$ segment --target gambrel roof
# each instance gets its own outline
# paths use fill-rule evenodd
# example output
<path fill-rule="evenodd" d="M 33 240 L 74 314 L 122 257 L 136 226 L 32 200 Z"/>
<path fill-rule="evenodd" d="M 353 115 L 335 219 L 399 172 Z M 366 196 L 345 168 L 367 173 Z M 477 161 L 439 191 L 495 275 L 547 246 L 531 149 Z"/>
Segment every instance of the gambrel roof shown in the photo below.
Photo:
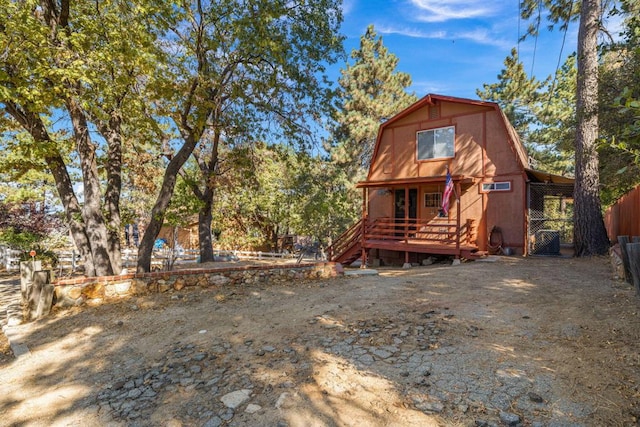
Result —
<path fill-rule="evenodd" d="M 377 157 L 380 144 L 381 138 L 385 129 L 393 125 L 402 119 L 425 107 L 436 105 L 438 102 L 443 103 L 461 103 L 469 105 L 474 105 L 496 111 L 500 117 L 511 148 L 522 172 L 529 168 L 528 154 L 517 133 L 497 103 L 493 102 L 433 94 L 428 94 L 413 104 L 397 114 L 382 124 L 379 128 L 372 161 Z M 371 169 L 366 179 L 370 179 Z"/>

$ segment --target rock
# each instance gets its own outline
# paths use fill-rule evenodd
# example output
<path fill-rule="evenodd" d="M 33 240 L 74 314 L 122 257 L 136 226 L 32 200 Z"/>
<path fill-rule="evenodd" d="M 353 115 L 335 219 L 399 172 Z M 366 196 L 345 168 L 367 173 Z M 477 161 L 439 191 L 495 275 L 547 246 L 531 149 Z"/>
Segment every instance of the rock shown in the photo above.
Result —
<path fill-rule="evenodd" d="M 431 265 L 435 262 L 435 258 L 433 257 L 429 257 L 423 260 L 422 261 L 422 265 L 425 266 Z"/>
<path fill-rule="evenodd" d="M 229 408 L 224 412 L 220 414 L 220 418 L 221 417 L 223 421 L 229 421 L 233 418 L 234 414 L 234 413 L 233 409 Z"/>
<path fill-rule="evenodd" d="M 100 298 L 104 297 L 105 293 L 104 285 L 101 283 L 90 284 L 85 286 L 82 290 L 82 294 L 86 296 L 89 299 L 93 299 Z"/>
<path fill-rule="evenodd" d="M 222 425 L 222 419 L 217 416 L 214 416 L 208 420 L 203 425 L 203 427 L 218 427 Z"/>
<path fill-rule="evenodd" d="M 513 427 L 517 426 L 520 422 L 520 417 L 516 414 L 511 413 L 509 412 L 501 411 L 499 417 L 500 415 L 500 420 L 506 425 L 512 427 Z"/>
<path fill-rule="evenodd" d="M 291 406 L 292 404 L 290 397 L 290 394 L 287 392 L 283 392 L 278 398 L 276 402 L 275 407 L 277 409 L 285 409 Z"/>
<path fill-rule="evenodd" d="M 529 395 L 528 396 L 531 401 L 537 403 L 543 403 L 544 401 L 544 400 L 541 396 L 536 393 L 532 392 L 531 392 L 527 394 Z"/>
<path fill-rule="evenodd" d="M 127 281 L 125 282 L 117 282 L 112 285 L 114 291 L 117 295 L 121 295 L 128 294 L 131 288 L 131 282 Z"/>
<path fill-rule="evenodd" d="M 417 408 L 426 413 L 441 413 L 444 409 L 444 405 L 440 402 L 423 402 L 416 405 Z"/>
<path fill-rule="evenodd" d="M 127 398 L 132 399 L 134 399 L 142 395 L 142 391 L 140 389 L 136 388 L 130 390 L 127 395 Z"/>
<path fill-rule="evenodd" d="M 82 294 L 82 289 L 79 287 L 73 287 L 67 291 L 67 297 L 74 300 L 79 298 Z"/>
<path fill-rule="evenodd" d="M 252 414 L 257 412 L 261 410 L 263 408 L 259 405 L 253 404 L 249 404 L 245 410 L 245 412 Z"/>
<path fill-rule="evenodd" d="M 185 283 L 183 279 L 179 278 L 174 282 L 173 287 L 174 289 L 178 291 L 182 290 L 185 286 Z"/>
<path fill-rule="evenodd" d="M 374 363 L 374 358 L 370 354 L 366 354 L 358 358 L 358 361 L 363 364 L 366 365 L 370 365 Z"/>
<path fill-rule="evenodd" d="M 382 359 L 386 359 L 390 357 L 393 353 L 390 352 L 383 349 L 374 349 L 372 352 L 372 354 Z"/>
<path fill-rule="evenodd" d="M 223 404 L 229 408 L 234 409 L 238 407 L 247 401 L 250 397 L 252 392 L 248 389 L 241 389 L 243 390 L 238 390 L 227 394 L 221 397 Z"/>

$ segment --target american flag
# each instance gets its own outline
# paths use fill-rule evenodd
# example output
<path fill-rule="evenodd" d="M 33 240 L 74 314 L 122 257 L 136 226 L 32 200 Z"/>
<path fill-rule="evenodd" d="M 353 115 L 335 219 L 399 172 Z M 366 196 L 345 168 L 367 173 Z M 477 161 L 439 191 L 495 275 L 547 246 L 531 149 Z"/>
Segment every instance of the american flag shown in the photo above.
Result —
<path fill-rule="evenodd" d="M 445 216 L 448 214 L 450 197 L 453 191 L 453 182 L 449 170 L 447 170 L 446 180 L 445 187 L 442 198 L 442 212 Z"/>

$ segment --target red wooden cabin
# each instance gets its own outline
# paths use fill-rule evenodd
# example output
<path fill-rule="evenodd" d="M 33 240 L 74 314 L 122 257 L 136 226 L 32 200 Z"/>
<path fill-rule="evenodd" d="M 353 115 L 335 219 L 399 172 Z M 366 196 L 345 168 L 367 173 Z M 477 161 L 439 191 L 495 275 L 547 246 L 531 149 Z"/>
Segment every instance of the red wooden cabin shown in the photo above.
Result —
<path fill-rule="evenodd" d="M 424 97 L 380 126 L 367 179 L 357 185 L 363 192 L 363 218 L 332 245 L 330 253 L 332 259 L 347 264 L 360 257 L 390 264 L 417 262 L 435 253 L 470 258 L 491 250 L 507 248 L 514 254 L 526 255 L 535 244 L 530 222 L 531 202 L 530 183 L 559 184 L 566 199 L 572 192 L 573 180 L 530 169 L 527 153 L 516 132 L 496 103 L 431 94 Z M 453 191 L 446 214 L 440 210 L 448 170 L 453 182 Z M 500 236 L 495 231 L 491 242 L 491 230 L 501 230 Z"/>

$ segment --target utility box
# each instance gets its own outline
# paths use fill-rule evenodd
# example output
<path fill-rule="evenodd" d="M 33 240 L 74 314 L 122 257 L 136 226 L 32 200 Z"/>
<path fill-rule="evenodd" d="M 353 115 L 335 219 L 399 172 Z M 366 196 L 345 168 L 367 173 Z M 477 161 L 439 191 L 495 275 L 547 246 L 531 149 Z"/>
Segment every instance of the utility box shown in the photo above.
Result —
<path fill-rule="evenodd" d="M 560 235 L 559 231 L 555 230 L 538 230 L 535 234 L 534 250 L 534 254 L 541 255 L 560 255 Z"/>

